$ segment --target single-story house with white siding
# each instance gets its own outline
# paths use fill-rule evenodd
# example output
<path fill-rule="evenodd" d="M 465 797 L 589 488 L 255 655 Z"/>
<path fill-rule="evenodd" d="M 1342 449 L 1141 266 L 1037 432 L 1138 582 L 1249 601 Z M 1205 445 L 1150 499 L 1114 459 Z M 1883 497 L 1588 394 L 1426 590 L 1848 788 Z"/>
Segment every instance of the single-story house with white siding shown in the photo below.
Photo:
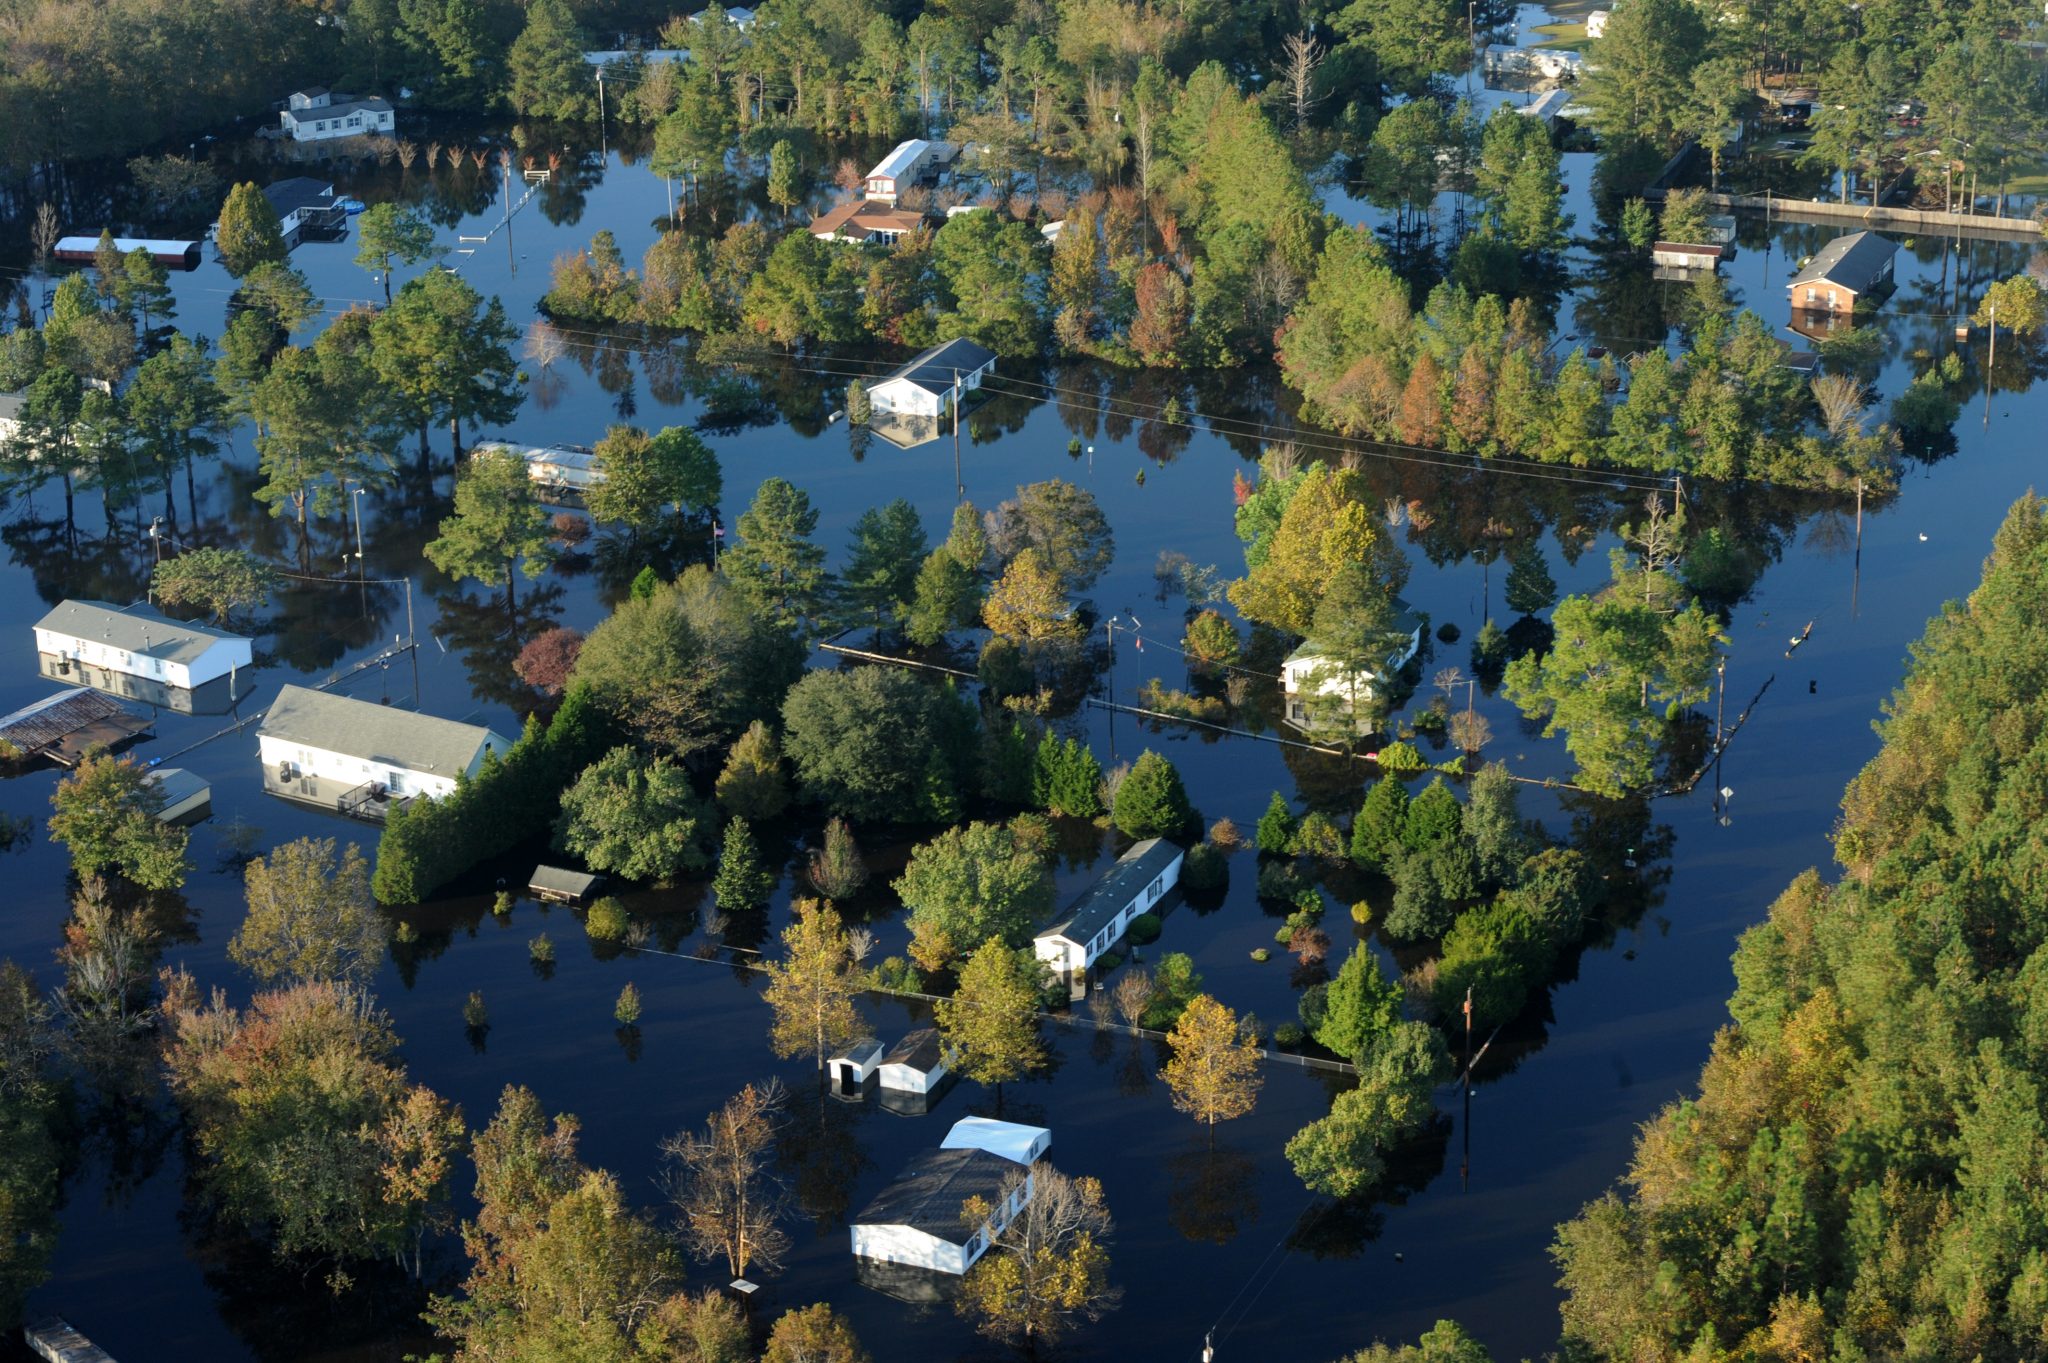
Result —
<path fill-rule="evenodd" d="M 605 480 L 602 460 L 590 448 L 570 445 L 544 446 L 523 446 L 501 441 L 481 441 L 472 447 L 471 456 L 499 454 L 523 460 L 529 480 L 541 489 L 558 492 L 567 491 L 582 492 Z"/>
<path fill-rule="evenodd" d="M 475 777 L 487 752 L 504 752 L 512 742 L 488 727 L 454 721 L 293 685 L 285 685 L 264 716 L 257 731 L 266 792 L 334 809 L 351 816 L 382 819 L 391 807 L 419 797 L 438 798 L 453 793 L 459 776 Z"/>
<path fill-rule="evenodd" d="M 994 352 L 966 338 L 958 338 L 929 349 L 868 389 L 868 398 L 875 411 L 936 418 L 952 405 L 956 393 L 962 396 L 979 388 L 982 379 L 993 371 L 998 357 Z"/>
<path fill-rule="evenodd" d="M 170 688 L 193 690 L 252 665 L 253 647 L 250 639 L 204 625 L 172 619 L 143 604 L 120 607 L 92 600 L 66 600 L 52 609 L 34 626 L 38 654 L 51 661 L 44 674 L 96 684 L 90 679 L 72 676 L 74 670 L 90 668 L 152 681 Z"/>
<path fill-rule="evenodd" d="M 292 93 L 280 115 L 280 129 L 295 141 L 305 142 L 395 132 L 395 114 L 390 102 L 380 97 L 360 97 L 319 87 L 313 87 Z"/>
<path fill-rule="evenodd" d="M 1033 941 L 1034 952 L 1068 987 L 1071 998 L 1086 996 L 1089 969 L 1120 940 L 1137 917 L 1153 908 L 1178 882 L 1185 854 L 1179 846 L 1155 837 L 1136 844 L 1088 890 L 1070 904 L 1058 920 L 1039 932 Z"/>
<path fill-rule="evenodd" d="M 1050 1145 L 1049 1130 L 972 1117 L 954 1125 L 941 1149 L 921 1154 L 851 1222 L 852 1249 L 856 1259 L 936 1274 L 961 1276 L 986 1252 L 994 1238 L 1027 1206 L 1036 1189 L 1032 1165 Z M 979 1198 L 992 1209 L 985 1219 L 969 1219 L 962 1206 L 969 1198 Z"/>

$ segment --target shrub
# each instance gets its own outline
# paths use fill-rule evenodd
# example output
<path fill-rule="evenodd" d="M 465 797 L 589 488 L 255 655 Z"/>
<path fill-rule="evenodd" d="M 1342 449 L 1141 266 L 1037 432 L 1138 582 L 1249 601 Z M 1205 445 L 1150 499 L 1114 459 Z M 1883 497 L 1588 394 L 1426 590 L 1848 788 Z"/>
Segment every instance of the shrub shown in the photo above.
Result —
<path fill-rule="evenodd" d="M 1184 888 L 1192 892 L 1210 891 L 1222 888 L 1228 881 L 1228 860 L 1214 844 L 1202 843 L 1189 850 L 1183 866 L 1181 882 Z"/>
<path fill-rule="evenodd" d="M 1114 952 L 1107 952 L 1096 961 L 1096 968 L 1099 974 L 1105 974 L 1113 971 L 1123 964 L 1124 958 L 1121 954 Z"/>
<path fill-rule="evenodd" d="M 1438 628 L 1436 632 L 1438 640 L 1446 644 L 1454 643 L 1460 637 L 1461 631 L 1454 623 L 1446 622 Z"/>
<path fill-rule="evenodd" d="M 1224 699 L 1212 696 L 1198 696 L 1176 689 L 1167 689 L 1159 678 L 1152 678 L 1139 690 L 1138 698 L 1141 705 L 1164 714 L 1212 725 L 1221 726 L 1229 719 L 1229 707 Z"/>
<path fill-rule="evenodd" d="M 536 963 L 552 963 L 555 959 L 555 946 L 550 936 L 544 932 L 529 940 L 529 958 Z"/>
<path fill-rule="evenodd" d="M 623 987 L 615 1003 L 614 1014 L 615 1021 L 622 1027 L 634 1027 L 640 1018 L 642 1010 L 640 995 L 635 985 L 629 981 Z"/>
<path fill-rule="evenodd" d="M 1274 1045 L 1285 1048 L 1299 1047 L 1305 1039 L 1306 1033 L 1300 1024 L 1289 1022 L 1277 1025 L 1274 1029 L 1272 1038 Z"/>
<path fill-rule="evenodd" d="M 1209 842 L 1226 855 L 1235 851 L 1243 843 L 1240 831 L 1233 821 L 1227 817 L 1216 819 L 1209 829 Z"/>
<path fill-rule="evenodd" d="M 615 897 L 605 896 L 593 903 L 586 912 L 585 925 L 586 934 L 593 940 L 606 941 L 623 941 L 629 926 L 629 915 L 624 905 Z"/>
<path fill-rule="evenodd" d="M 1440 735 L 1448 730 L 1448 718 L 1444 713 L 1432 708 L 1417 713 L 1413 719 L 1413 727 L 1417 733 L 1431 736 Z"/>
<path fill-rule="evenodd" d="M 1187 626 L 1183 646 L 1192 661 L 1200 665 L 1235 664 L 1241 655 L 1240 638 L 1235 626 L 1221 614 L 1213 610 L 1204 610 Z"/>
<path fill-rule="evenodd" d="M 516 905 L 516 895 L 510 889 L 501 889 L 496 892 L 492 910 L 495 915 L 502 916 L 510 914 Z"/>
<path fill-rule="evenodd" d="M 1292 901 L 1305 884 L 1299 872 L 1290 862 L 1268 862 L 1258 869 L 1257 894 L 1260 899 L 1278 902 Z"/>
<path fill-rule="evenodd" d="M 923 993 L 925 982 L 920 972 L 902 956 L 891 956 L 884 959 L 877 971 L 876 980 L 878 987 L 888 990 L 912 993 Z"/>
<path fill-rule="evenodd" d="M 1428 769 L 1429 764 L 1412 744 L 1400 740 L 1389 744 L 1376 755 L 1376 761 L 1383 771 L 1397 776 L 1416 774 Z"/>
<path fill-rule="evenodd" d="M 1141 946 L 1157 941 L 1161 934 L 1162 924 L 1158 915 L 1151 913 L 1143 913 L 1134 918 L 1126 931 L 1126 938 L 1131 944 Z"/>
<path fill-rule="evenodd" d="M 1272 956 L 1272 949 L 1265 947 L 1253 948 L 1250 954 L 1254 961 L 1260 963 L 1268 962 Z"/>
<path fill-rule="evenodd" d="M 488 1012 L 482 991 L 471 991 L 463 1005 L 463 1015 L 466 1026 L 473 1030 L 479 1030 L 489 1026 Z"/>
<path fill-rule="evenodd" d="M 1350 916 L 1353 922 L 1361 926 L 1367 926 L 1371 923 L 1373 916 L 1372 906 L 1367 901 L 1357 901 L 1350 906 Z"/>

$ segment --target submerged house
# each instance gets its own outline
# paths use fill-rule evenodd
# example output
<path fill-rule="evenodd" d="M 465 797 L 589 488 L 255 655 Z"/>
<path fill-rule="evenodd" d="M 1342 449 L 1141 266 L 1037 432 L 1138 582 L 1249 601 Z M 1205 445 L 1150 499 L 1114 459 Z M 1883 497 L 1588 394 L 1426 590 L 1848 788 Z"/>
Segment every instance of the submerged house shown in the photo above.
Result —
<path fill-rule="evenodd" d="M 1090 970 L 1098 960 L 1122 939 L 1134 920 L 1154 907 L 1178 884 L 1185 854 L 1176 844 L 1155 837 L 1134 845 L 1097 882 L 1069 905 L 1060 918 L 1035 936 L 1032 950 L 1068 988 L 1071 999 L 1086 996 Z"/>
<path fill-rule="evenodd" d="M 893 203 L 864 199 L 856 199 L 839 204 L 814 220 L 808 230 L 820 240 L 855 244 L 871 242 L 886 246 L 894 246 L 904 237 L 922 229 L 926 224 L 926 217 L 921 211 L 897 207 Z"/>
<path fill-rule="evenodd" d="M 257 731 L 265 790 L 278 796 L 331 808 L 349 816 L 382 820 L 391 808 L 419 797 L 438 798 L 453 793 L 459 777 L 474 777 L 487 753 L 507 750 L 511 741 L 488 728 L 287 684 L 266 713 Z"/>
<path fill-rule="evenodd" d="M 967 338 L 957 338 L 927 350 L 867 390 L 874 411 L 932 418 L 941 417 L 958 399 L 979 388 L 984 377 L 992 372 L 998 358 L 994 352 Z"/>
<path fill-rule="evenodd" d="M 112 243 L 115 250 L 124 257 L 139 249 L 146 251 L 155 263 L 168 269 L 194 270 L 202 263 L 202 244 L 200 240 L 114 237 Z M 96 263 L 99 238 L 95 236 L 74 235 L 61 237 L 53 247 L 53 258 L 60 263 L 90 265 Z"/>
<path fill-rule="evenodd" d="M 1356 727 L 1367 720 L 1366 709 L 1381 703 L 1386 680 L 1397 675 L 1420 650 L 1424 622 L 1403 603 L 1397 602 L 1397 611 L 1384 636 L 1385 649 L 1376 666 L 1348 669 L 1330 658 L 1314 640 L 1306 641 L 1283 662 L 1282 671 L 1286 721 L 1300 729 L 1324 727 L 1334 718 L 1339 727 Z"/>
<path fill-rule="evenodd" d="M 35 626 L 39 673 L 43 676 L 186 713 L 219 713 L 239 698 L 240 672 L 252 665 L 253 647 L 250 639 L 204 625 L 172 619 L 144 604 L 121 607 L 93 600 L 65 600 L 48 612 Z"/>
<path fill-rule="evenodd" d="M 545 493 L 583 492 L 604 481 L 605 475 L 602 460 L 588 447 L 569 445 L 523 446 L 501 441 L 481 441 L 472 447 L 471 455 L 501 455 L 523 461 L 530 482 Z"/>
<path fill-rule="evenodd" d="M 329 239 L 346 233 L 348 214 L 335 195 L 332 182 L 299 176 L 278 181 L 264 187 L 262 192 L 279 219 L 281 233 L 287 247 L 296 247 L 306 237 Z"/>
<path fill-rule="evenodd" d="M 910 1300 L 938 1300 L 950 1279 L 964 1274 L 984 1255 L 997 1235 L 1029 1204 L 1036 1188 L 1032 1166 L 1050 1145 L 1047 1129 L 976 1118 L 956 1123 L 941 1149 L 922 1153 L 851 1222 L 851 1244 L 865 1284 Z M 989 1208 L 985 1217 L 969 1216 L 965 1203 L 977 1198 Z"/>
<path fill-rule="evenodd" d="M 1787 286 L 1794 312 L 1851 315 L 1859 302 L 1886 289 L 1891 284 L 1896 247 L 1889 239 L 1866 229 L 1835 238 L 1812 257 Z"/>

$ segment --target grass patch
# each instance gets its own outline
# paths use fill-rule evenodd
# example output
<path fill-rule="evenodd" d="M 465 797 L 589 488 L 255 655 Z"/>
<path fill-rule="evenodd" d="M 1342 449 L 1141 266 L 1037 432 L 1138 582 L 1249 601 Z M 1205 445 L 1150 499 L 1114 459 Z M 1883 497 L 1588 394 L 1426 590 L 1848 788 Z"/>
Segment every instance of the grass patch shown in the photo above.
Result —
<path fill-rule="evenodd" d="M 1543 35 L 1543 41 L 1533 44 L 1534 48 L 1541 50 L 1583 50 L 1588 40 L 1586 25 L 1582 22 L 1559 22 L 1533 27 L 1532 33 Z M 1588 9 L 1594 8 L 1590 4 L 1584 7 Z"/>

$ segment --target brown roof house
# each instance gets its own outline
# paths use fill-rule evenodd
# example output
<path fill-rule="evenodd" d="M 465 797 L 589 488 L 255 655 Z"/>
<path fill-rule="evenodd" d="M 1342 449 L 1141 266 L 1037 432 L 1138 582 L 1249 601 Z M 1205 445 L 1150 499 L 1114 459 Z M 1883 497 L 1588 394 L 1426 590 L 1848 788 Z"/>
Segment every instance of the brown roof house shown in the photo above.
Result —
<path fill-rule="evenodd" d="M 821 240 L 858 243 L 875 242 L 884 245 L 893 245 L 904 236 L 921 229 L 926 223 L 922 212 L 868 199 L 858 199 L 841 204 L 815 219 L 810 226 L 811 234 Z"/>

